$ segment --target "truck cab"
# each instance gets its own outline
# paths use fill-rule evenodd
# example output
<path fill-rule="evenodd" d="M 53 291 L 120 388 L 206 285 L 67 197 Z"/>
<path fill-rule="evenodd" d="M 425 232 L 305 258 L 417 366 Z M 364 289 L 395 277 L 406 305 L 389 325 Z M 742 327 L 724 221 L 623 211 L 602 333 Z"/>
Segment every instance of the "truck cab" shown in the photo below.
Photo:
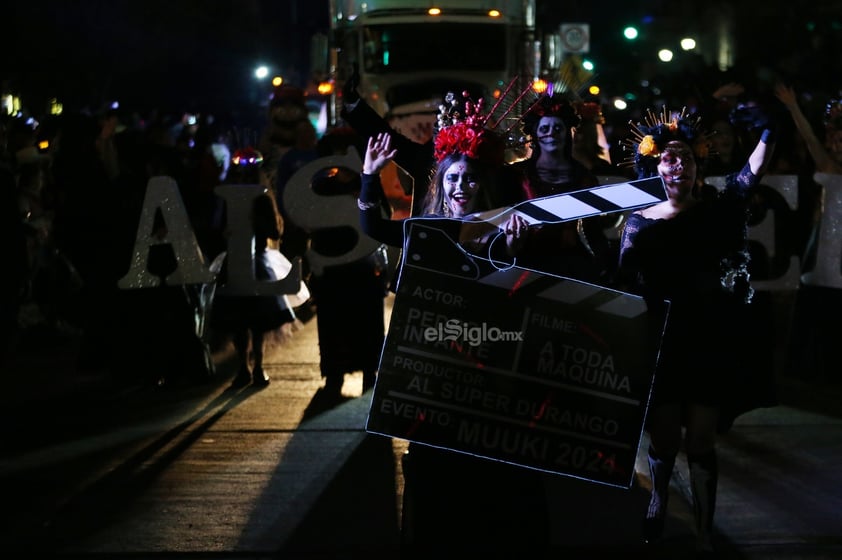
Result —
<path fill-rule="evenodd" d="M 361 79 L 358 91 L 363 99 L 404 134 L 420 142 L 430 139 L 439 105 L 448 91 L 468 91 L 473 98 L 493 99 L 513 77 L 537 75 L 532 58 L 534 35 L 534 0 L 504 0 L 480 2 L 473 0 L 444 0 L 437 2 L 409 0 L 331 0 L 330 68 L 338 92 L 350 74 L 354 64 L 358 65 Z M 335 99 L 332 115 L 339 115 L 341 99 Z"/>

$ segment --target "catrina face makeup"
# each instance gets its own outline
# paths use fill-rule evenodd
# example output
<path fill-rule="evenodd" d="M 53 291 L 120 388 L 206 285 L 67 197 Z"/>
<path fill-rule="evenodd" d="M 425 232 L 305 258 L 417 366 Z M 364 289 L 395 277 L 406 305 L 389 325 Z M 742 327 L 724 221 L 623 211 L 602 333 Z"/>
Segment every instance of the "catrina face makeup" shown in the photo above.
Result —
<path fill-rule="evenodd" d="M 477 205 L 477 194 L 480 186 L 477 173 L 471 163 L 463 160 L 455 162 L 448 167 L 443 175 L 443 192 L 445 199 L 445 203 L 449 205 L 453 217 L 460 218 L 474 212 Z"/>
<path fill-rule="evenodd" d="M 668 187 L 683 187 L 692 188 L 695 183 L 697 175 L 697 167 L 694 155 L 691 149 L 687 144 L 677 141 L 673 141 L 668 143 L 661 154 L 657 169 L 659 174 L 664 180 Z"/>

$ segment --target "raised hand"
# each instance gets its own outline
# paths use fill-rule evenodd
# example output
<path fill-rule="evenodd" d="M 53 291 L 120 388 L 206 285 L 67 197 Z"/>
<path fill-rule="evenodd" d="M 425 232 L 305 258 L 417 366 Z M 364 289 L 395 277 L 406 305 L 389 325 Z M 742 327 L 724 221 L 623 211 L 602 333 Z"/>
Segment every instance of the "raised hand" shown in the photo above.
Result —
<path fill-rule="evenodd" d="M 797 106 L 798 103 L 796 95 L 792 87 L 787 86 L 781 83 L 777 83 L 774 87 L 775 96 L 789 109 L 794 106 Z"/>
<path fill-rule="evenodd" d="M 362 172 L 367 175 L 373 175 L 379 173 L 394 157 L 397 152 L 391 145 L 391 136 L 387 133 L 380 133 L 369 138 L 364 159 Z"/>

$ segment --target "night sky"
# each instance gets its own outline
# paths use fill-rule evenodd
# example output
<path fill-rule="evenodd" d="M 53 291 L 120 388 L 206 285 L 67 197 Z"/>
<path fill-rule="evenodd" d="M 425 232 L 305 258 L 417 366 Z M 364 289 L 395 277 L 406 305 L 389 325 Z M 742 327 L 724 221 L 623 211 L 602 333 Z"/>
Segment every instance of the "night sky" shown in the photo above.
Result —
<path fill-rule="evenodd" d="M 58 96 L 69 108 L 96 108 L 117 98 L 124 105 L 142 109 L 213 110 L 255 105 L 268 95 L 268 85 L 257 83 L 252 74 L 258 62 L 268 62 L 291 83 L 304 86 L 308 80 L 310 37 L 317 32 L 328 33 L 328 0 L 30 0 L 4 8 L 4 33 L 0 33 L 0 78 L 31 105 L 33 112 L 42 111 L 47 99 Z M 593 53 L 608 61 L 627 49 L 617 38 L 624 22 L 638 22 L 652 13 L 664 21 L 671 19 L 680 27 L 693 22 L 692 6 L 715 10 L 733 3 L 722 0 L 709 0 L 703 4 L 671 0 L 603 0 L 537 0 L 539 27 L 553 30 L 563 21 L 590 22 Z M 841 9 L 831 1 L 819 0 L 800 6 L 778 0 L 741 2 L 736 7 L 750 25 L 741 26 L 739 36 L 741 50 L 774 60 L 782 57 L 794 42 L 800 40 L 792 26 L 812 18 L 820 24 L 836 19 Z"/>
<path fill-rule="evenodd" d="M 259 62 L 267 62 L 293 81 L 303 82 L 308 64 L 309 36 L 318 31 L 326 32 L 328 21 L 327 1 L 308 0 L 35 0 L 16 4 L 14 34 L 5 35 L 3 50 L 17 55 L 0 66 L 0 78 L 8 80 L 28 98 L 56 95 L 72 107 L 95 105 L 119 98 L 123 104 L 142 107 L 191 106 L 217 106 L 253 102 L 260 92 L 252 72 Z"/>

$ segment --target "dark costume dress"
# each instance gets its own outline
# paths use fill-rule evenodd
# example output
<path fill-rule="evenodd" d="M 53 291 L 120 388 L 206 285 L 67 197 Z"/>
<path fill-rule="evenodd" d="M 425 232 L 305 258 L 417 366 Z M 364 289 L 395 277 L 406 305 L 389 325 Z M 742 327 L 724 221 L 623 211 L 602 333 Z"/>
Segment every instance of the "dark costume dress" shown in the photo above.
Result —
<path fill-rule="evenodd" d="M 721 415 L 721 428 L 727 428 L 738 414 L 759 406 L 769 406 L 773 399 L 768 383 L 759 382 L 751 350 L 756 347 L 752 331 L 752 289 L 749 283 L 747 240 L 747 212 L 750 188 L 758 182 L 747 164 L 740 173 L 729 175 L 723 192 L 704 185 L 701 201 L 671 219 L 650 219 L 635 213 L 629 216 L 621 239 L 619 272 L 622 285 L 644 297 L 651 309 L 663 308 L 665 299 L 669 302 L 667 323 L 656 368 L 651 406 L 671 403 L 700 404 L 719 408 Z"/>
<path fill-rule="evenodd" d="M 324 267 L 320 274 L 311 275 L 310 284 L 316 305 L 320 358 L 320 372 L 329 385 L 341 386 L 344 373 L 363 371 L 363 389 L 367 390 L 374 385 L 385 333 L 384 299 L 387 294 L 387 263 L 383 257 L 386 253 L 384 248 L 357 260 Z M 316 229 L 311 235 L 312 249 L 318 253 L 332 255 L 341 255 L 349 249 L 349 232 L 346 227 Z M 317 176 L 312 183 L 314 192 L 339 196 L 350 196 L 359 190 L 359 174 L 341 173 Z"/>
<path fill-rule="evenodd" d="M 594 283 L 606 281 L 606 271 L 610 269 L 608 241 L 603 230 L 603 221 L 598 216 L 554 224 L 550 223 L 528 229 L 527 239 L 517 258 L 517 266 Z M 599 185 L 598 178 L 575 160 L 571 160 L 570 174 L 567 181 L 556 183 L 545 181 L 539 176 L 534 158 L 512 165 L 512 169 L 519 175 L 521 201 L 574 192 Z"/>

